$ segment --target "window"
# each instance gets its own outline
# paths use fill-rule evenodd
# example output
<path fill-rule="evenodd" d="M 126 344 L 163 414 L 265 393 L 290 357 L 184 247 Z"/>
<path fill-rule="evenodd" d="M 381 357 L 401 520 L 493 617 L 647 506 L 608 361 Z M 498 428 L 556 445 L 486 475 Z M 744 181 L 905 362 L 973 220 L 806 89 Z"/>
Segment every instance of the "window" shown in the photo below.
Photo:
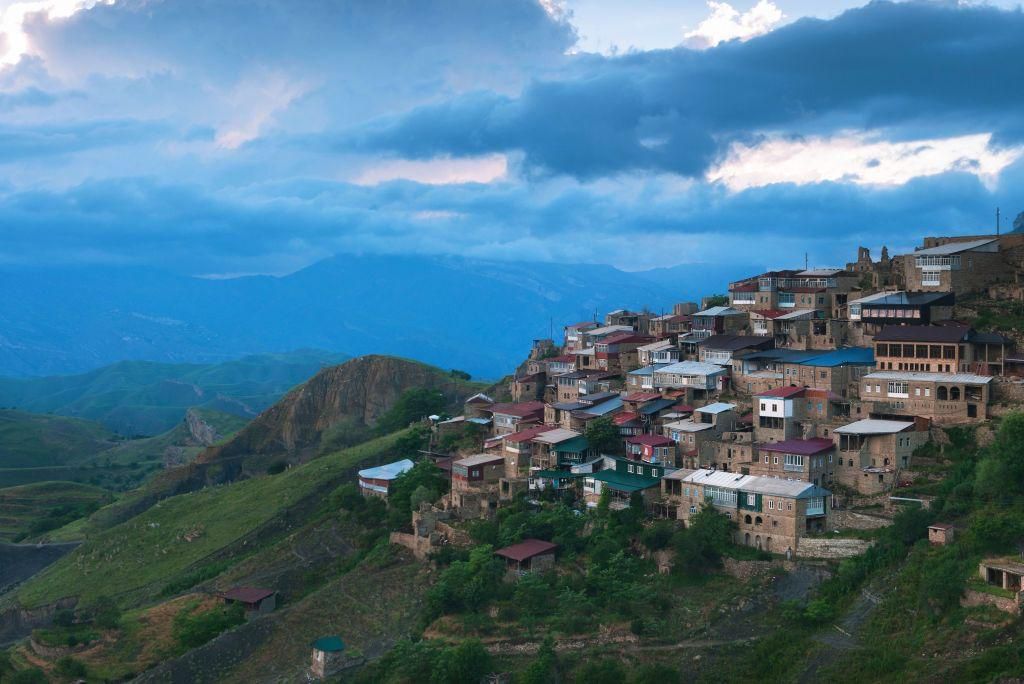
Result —
<path fill-rule="evenodd" d="M 908 384 L 903 381 L 892 381 L 888 383 L 888 396 L 905 397 L 909 397 L 908 388 Z"/>
<path fill-rule="evenodd" d="M 757 505 L 756 504 L 756 495 L 754 494 L 749 494 L 748 492 L 747 497 L 747 505 L 752 507 Z"/>
<path fill-rule="evenodd" d="M 925 388 L 924 391 L 924 396 L 926 397 L 930 397 L 930 392 L 931 394 L 930 388 Z"/>
<path fill-rule="evenodd" d="M 922 286 L 939 286 L 941 283 L 941 272 L 937 270 L 922 270 Z"/>
<path fill-rule="evenodd" d="M 779 460 L 777 455 L 773 457 L 773 463 L 774 465 L 778 465 L 779 464 Z"/>

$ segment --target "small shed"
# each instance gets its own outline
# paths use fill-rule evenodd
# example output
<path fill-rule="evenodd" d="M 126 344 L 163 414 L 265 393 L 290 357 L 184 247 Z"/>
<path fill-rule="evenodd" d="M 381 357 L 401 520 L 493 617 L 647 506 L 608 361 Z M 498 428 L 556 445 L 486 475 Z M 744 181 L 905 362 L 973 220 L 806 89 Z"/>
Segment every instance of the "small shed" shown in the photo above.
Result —
<path fill-rule="evenodd" d="M 236 587 L 219 594 L 220 598 L 227 604 L 238 603 L 242 604 L 248 617 L 270 613 L 275 609 L 277 592 L 273 590 L 251 587 Z"/>
<path fill-rule="evenodd" d="M 495 551 L 495 555 L 504 558 L 508 569 L 520 573 L 535 571 L 543 571 L 553 567 L 555 559 L 555 552 L 558 546 L 553 543 L 536 539 L 528 539 L 521 542 Z"/>
<path fill-rule="evenodd" d="M 953 525 L 946 523 L 936 523 L 928 527 L 928 536 L 930 544 L 939 545 L 944 545 L 952 542 L 955 534 L 955 529 Z"/>
<path fill-rule="evenodd" d="M 321 637 L 312 643 L 312 658 L 310 672 L 315 678 L 324 679 L 337 673 L 344 659 L 345 644 L 339 636 L 335 635 Z"/>

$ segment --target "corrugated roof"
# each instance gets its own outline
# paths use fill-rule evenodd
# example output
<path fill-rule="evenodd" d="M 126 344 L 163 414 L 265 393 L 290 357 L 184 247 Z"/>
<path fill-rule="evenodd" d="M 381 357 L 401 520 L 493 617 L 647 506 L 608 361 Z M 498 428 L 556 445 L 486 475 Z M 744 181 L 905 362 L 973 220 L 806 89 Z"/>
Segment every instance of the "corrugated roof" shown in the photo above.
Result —
<path fill-rule="evenodd" d="M 465 467 L 470 467 L 478 465 L 483 465 L 498 462 L 503 462 L 503 456 L 494 454 L 477 454 L 453 462 L 453 465 L 457 465 Z"/>
<path fill-rule="evenodd" d="M 527 539 L 521 542 L 495 551 L 496 555 L 520 562 L 534 557 L 540 555 L 552 553 L 558 548 L 558 545 L 550 542 L 536 539 Z"/>
<path fill-rule="evenodd" d="M 358 476 L 366 479 L 393 480 L 403 473 L 414 467 L 414 462 L 408 458 L 402 460 L 379 466 L 358 471 Z"/>
<path fill-rule="evenodd" d="M 693 317 L 703 316 L 712 317 L 739 315 L 745 315 L 745 312 L 740 311 L 728 306 L 715 306 L 693 314 Z"/>
<path fill-rule="evenodd" d="M 712 414 L 716 414 L 735 409 L 737 405 L 723 402 L 717 402 L 705 406 L 696 408 L 695 411 L 702 413 Z"/>
<path fill-rule="evenodd" d="M 763 443 L 758 445 L 759 450 L 764 451 L 778 453 L 785 453 L 803 455 L 813 455 L 834 449 L 834 444 L 832 440 L 823 438 L 812 438 L 807 440 L 799 439 L 790 439 L 772 443 Z"/>
<path fill-rule="evenodd" d="M 955 343 L 967 340 L 971 331 L 968 326 L 952 325 L 886 325 L 874 338 L 876 342 L 902 341 L 909 342 L 920 342 Z"/>
<path fill-rule="evenodd" d="M 724 368 L 718 365 L 693 361 L 685 361 L 676 363 L 664 365 L 654 371 L 658 373 L 700 376 L 714 375 L 726 372 Z"/>
<path fill-rule="evenodd" d="M 784 387 L 780 387 L 756 394 L 757 397 L 782 398 L 789 398 L 803 394 L 806 390 L 806 387 L 786 386 Z"/>
<path fill-rule="evenodd" d="M 699 347 L 723 351 L 736 351 L 750 347 L 773 346 L 775 342 L 771 337 L 752 335 L 719 334 L 706 338 L 698 343 Z"/>
<path fill-rule="evenodd" d="M 864 419 L 834 429 L 833 433 L 844 434 L 871 435 L 874 434 L 893 434 L 914 428 L 914 422 L 873 419 Z"/>
<path fill-rule="evenodd" d="M 974 249 L 985 246 L 997 241 L 996 237 L 976 240 L 959 242 L 951 242 L 935 247 L 916 250 L 910 256 L 929 255 L 950 255 Z"/>
<path fill-rule="evenodd" d="M 274 595 L 276 591 L 269 589 L 250 587 L 235 587 L 219 594 L 224 599 L 242 602 L 252 604 L 257 603 L 268 597 Z"/>
<path fill-rule="evenodd" d="M 545 432 L 536 436 L 533 440 L 535 442 L 552 445 L 567 441 L 581 436 L 581 433 L 572 430 L 561 428 L 557 428 Z"/>
<path fill-rule="evenodd" d="M 663 428 L 674 431 L 689 432 L 697 432 L 713 428 L 714 426 L 709 423 L 703 423 L 686 420 L 675 421 L 664 425 Z"/>
<path fill-rule="evenodd" d="M 504 441 L 514 443 L 519 443 L 533 440 L 534 438 L 543 433 L 551 431 L 555 429 L 554 427 L 545 425 L 537 425 L 503 437 Z"/>
<path fill-rule="evenodd" d="M 647 446 L 665 446 L 673 444 L 675 443 L 667 437 L 660 435 L 634 435 L 626 438 L 626 442 L 632 444 L 639 444 Z"/>
<path fill-rule="evenodd" d="M 830 492 L 809 482 L 769 477 L 753 476 L 724 471 L 701 469 L 681 479 L 692 484 L 700 484 L 752 493 L 756 493 L 793 498 L 808 498 L 829 496 Z"/>
<path fill-rule="evenodd" d="M 887 380 L 936 382 L 953 383 L 986 384 L 992 382 L 992 377 L 968 373 L 942 373 L 895 371 L 877 371 L 864 376 L 864 380 Z"/>
<path fill-rule="evenodd" d="M 599 471 L 590 475 L 594 479 L 604 483 L 614 490 L 629 493 L 646 489 L 651 487 L 658 486 L 659 480 L 656 478 L 626 473 L 620 473 L 611 469 Z"/>

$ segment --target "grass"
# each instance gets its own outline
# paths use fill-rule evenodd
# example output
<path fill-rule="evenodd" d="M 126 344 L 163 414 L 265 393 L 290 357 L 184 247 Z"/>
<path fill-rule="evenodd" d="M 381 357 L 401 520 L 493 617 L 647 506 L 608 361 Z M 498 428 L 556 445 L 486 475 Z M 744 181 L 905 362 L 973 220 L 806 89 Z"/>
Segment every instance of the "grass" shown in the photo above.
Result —
<path fill-rule="evenodd" d="M 76 550 L 24 584 L 17 593 L 18 602 L 27 607 L 45 605 L 65 596 L 76 595 L 85 604 L 104 594 L 112 595 L 124 606 L 140 605 L 154 599 L 163 588 L 195 566 L 211 562 L 211 557 L 251 534 L 321 487 L 334 485 L 355 465 L 381 456 L 392 447 L 400 433 L 378 439 L 289 470 L 279 475 L 259 477 L 169 498 L 128 521 L 96 534 Z M 231 554 L 241 557 L 264 541 L 254 537 Z"/>
<path fill-rule="evenodd" d="M 36 483 L 0 489 L 0 540 L 7 541 L 18 540 L 25 535 L 41 533 L 61 526 L 74 519 L 86 515 L 111 500 L 111 493 L 105 489 L 81 483 L 57 481 Z"/>

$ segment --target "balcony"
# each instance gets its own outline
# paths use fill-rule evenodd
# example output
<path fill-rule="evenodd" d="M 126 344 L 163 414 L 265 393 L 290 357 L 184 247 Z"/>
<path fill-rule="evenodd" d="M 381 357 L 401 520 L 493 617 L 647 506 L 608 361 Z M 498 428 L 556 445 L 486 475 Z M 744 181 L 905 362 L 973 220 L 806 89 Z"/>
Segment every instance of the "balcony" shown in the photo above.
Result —
<path fill-rule="evenodd" d="M 783 464 L 783 470 L 787 472 L 792 472 L 803 473 L 804 467 L 800 465 Z"/>

